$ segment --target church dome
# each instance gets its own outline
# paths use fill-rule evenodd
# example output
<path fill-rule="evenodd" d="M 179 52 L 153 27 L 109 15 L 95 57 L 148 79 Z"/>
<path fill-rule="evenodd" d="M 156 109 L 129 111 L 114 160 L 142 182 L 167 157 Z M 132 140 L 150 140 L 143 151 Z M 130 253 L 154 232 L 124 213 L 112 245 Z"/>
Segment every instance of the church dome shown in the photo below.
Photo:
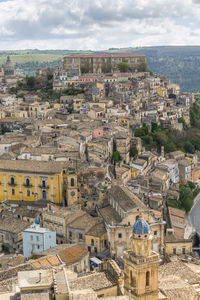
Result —
<path fill-rule="evenodd" d="M 140 235 L 144 234 L 148 234 L 150 230 L 148 223 L 143 220 L 144 219 L 139 218 L 136 222 L 133 227 L 133 233 L 136 234 Z"/>
<path fill-rule="evenodd" d="M 5 68 L 13 68 L 14 66 L 14 65 L 11 60 L 9 55 L 7 58 L 6 64 L 5 62 L 4 67 Z"/>

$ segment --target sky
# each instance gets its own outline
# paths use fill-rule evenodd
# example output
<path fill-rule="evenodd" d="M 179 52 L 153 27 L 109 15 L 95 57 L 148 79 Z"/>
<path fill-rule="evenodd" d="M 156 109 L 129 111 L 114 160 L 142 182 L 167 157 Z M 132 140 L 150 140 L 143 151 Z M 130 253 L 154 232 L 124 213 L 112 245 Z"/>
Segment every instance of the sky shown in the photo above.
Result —
<path fill-rule="evenodd" d="M 172 45 L 200 45 L 200 0 L 53 0 L 0 0 L 0 50 L 35 49 L 71 49 L 78 50 L 82 49 L 101 50 L 116 47 L 134 47 Z"/>

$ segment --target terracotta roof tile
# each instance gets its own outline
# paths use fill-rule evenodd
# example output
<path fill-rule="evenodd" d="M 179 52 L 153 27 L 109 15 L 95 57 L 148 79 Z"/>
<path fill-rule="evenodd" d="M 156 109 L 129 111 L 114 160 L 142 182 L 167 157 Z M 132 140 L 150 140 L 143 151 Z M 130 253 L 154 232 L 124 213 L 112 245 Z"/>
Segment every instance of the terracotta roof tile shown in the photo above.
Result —
<path fill-rule="evenodd" d="M 54 256 L 48 256 L 47 259 L 49 263 L 53 266 L 56 266 L 61 264 L 61 263 L 58 258 L 57 255 L 52 255 Z"/>
<path fill-rule="evenodd" d="M 79 245 L 75 245 L 71 247 L 60 251 L 59 253 L 58 251 L 58 255 L 64 264 L 65 263 L 66 265 L 71 264 L 72 264 L 78 261 L 88 253 L 88 252 L 83 246 Z"/>

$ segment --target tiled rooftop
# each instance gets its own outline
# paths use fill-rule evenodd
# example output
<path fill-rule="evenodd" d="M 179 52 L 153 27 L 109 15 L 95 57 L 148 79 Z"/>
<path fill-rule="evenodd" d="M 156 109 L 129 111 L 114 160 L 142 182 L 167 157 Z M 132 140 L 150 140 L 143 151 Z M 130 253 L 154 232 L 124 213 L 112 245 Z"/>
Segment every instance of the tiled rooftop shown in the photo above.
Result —
<path fill-rule="evenodd" d="M 74 246 L 67 248 L 58 252 L 58 255 L 62 262 L 68 265 L 72 264 L 78 261 L 89 253 L 88 252 L 84 247 L 85 246 L 78 245 L 74 245 Z"/>
<path fill-rule="evenodd" d="M 70 288 L 72 291 L 82 289 L 92 289 L 96 291 L 107 288 L 111 287 L 117 284 L 114 279 L 114 278 L 109 275 L 109 273 L 105 272 L 96 272 L 89 274 L 89 275 L 77 278 L 77 279 L 70 282 L 69 283 Z"/>

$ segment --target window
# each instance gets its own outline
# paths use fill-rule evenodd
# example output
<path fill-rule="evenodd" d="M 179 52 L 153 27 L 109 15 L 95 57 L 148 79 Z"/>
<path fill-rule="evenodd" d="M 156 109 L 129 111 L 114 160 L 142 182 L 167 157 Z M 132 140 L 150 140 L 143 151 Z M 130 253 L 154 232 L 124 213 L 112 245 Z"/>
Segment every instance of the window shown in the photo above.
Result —
<path fill-rule="evenodd" d="M 12 195 L 15 195 L 15 189 L 12 189 Z"/>
<path fill-rule="evenodd" d="M 154 231 L 154 235 L 157 235 L 157 231 Z"/>
<path fill-rule="evenodd" d="M 46 181 L 44 180 L 42 180 L 42 187 L 46 187 Z"/>
<path fill-rule="evenodd" d="M 120 232 L 118 235 L 118 238 L 122 238 L 122 234 Z"/>
<path fill-rule="evenodd" d="M 30 179 L 28 178 L 26 178 L 26 186 L 30 186 Z"/>
<path fill-rule="evenodd" d="M 182 248 L 182 254 L 186 254 L 186 249 L 184 248 Z"/>
<path fill-rule="evenodd" d="M 36 236 L 36 240 L 38 243 L 39 239 L 39 236 Z"/>
<path fill-rule="evenodd" d="M 91 245 L 94 246 L 94 239 L 91 239 Z"/>
<path fill-rule="evenodd" d="M 71 186 L 74 186 L 74 178 L 71 178 Z"/>
<path fill-rule="evenodd" d="M 150 284 L 150 273 L 148 270 L 146 273 L 146 286 L 147 288 Z"/>
<path fill-rule="evenodd" d="M 77 266 L 74 266 L 74 272 L 77 272 Z"/>
<path fill-rule="evenodd" d="M 173 248 L 173 254 L 176 254 L 176 248 Z"/>
<path fill-rule="evenodd" d="M 51 235 L 49 235 L 49 240 L 51 237 Z"/>
<path fill-rule="evenodd" d="M 32 242 L 33 240 L 33 236 L 31 234 L 30 238 Z"/>
<path fill-rule="evenodd" d="M 15 184 L 15 180 L 14 177 L 11 177 L 10 181 L 11 179 L 11 185 L 14 185 Z"/>
<path fill-rule="evenodd" d="M 30 190 L 27 190 L 27 196 L 30 197 Z"/>
<path fill-rule="evenodd" d="M 40 249 L 40 246 L 38 244 L 37 248 Z"/>
<path fill-rule="evenodd" d="M 79 233 L 79 239 L 83 239 L 83 234 L 81 233 Z"/>
<path fill-rule="evenodd" d="M 69 231 L 69 238 L 72 238 L 72 233 L 73 232 Z"/>

